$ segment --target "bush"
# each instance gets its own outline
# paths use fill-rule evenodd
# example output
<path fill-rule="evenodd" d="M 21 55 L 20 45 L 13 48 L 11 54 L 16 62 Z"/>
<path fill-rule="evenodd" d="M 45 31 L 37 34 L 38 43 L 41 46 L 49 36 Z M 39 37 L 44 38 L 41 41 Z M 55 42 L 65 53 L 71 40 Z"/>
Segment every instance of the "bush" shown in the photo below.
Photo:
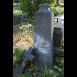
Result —
<path fill-rule="evenodd" d="M 51 68 L 49 69 L 48 70 L 46 65 L 43 69 L 42 67 L 40 68 L 39 69 L 38 64 L 36 64 L 29 67 L 31 68 L 27 68 L 25 72 L 26 73 L 25 77 L 63 77 L 64 75 L 64 60 L 57 61 L 57 64 L 58 62 L 57 66 L 54 66 L 53 71 Z"/>
<path fill-rule="evenodd" d="M 54 7 L 51 7 L 50 10 L 51 11 L 53 12 L 55 16 L 59 15 L 60 13 L 60 11 Z"/>
<path fill-rule="evenodd" d="M 29 14 L 29 16 L 31 16 L 37 11 L 39 7 L 37 6 L 40 4 L 46 3 L 51 4 L 53 4 L 57 1 L 55 0 L 20 0 L 20 4 L 21 2 L 20 6 L 21 10 Z"/>
<path fill-rule="evenodd" d="M 64 60 L 56 60 L 57 63 L 58 64 L 54 66 L 52 70 L 51 68 L 49 69 L 48 70 L 46 64 L 44 68 L 40 67 L 42 68 L 39 68 L 37 62 L 35 65 L 31 64 L 26 70 L 25 68 L 25 72 L 19 77 L 24 77 L 24 74 L 25 76 L 26 77 L 64 77 Z M 26 73 L 26 76 L 25 74 Z"/>
<path fill-rule="evenodd" d="M 25 77 L 25 75 L 23 74 L 18 77 Z"/>
<path fill-rule="evenodd" d="M 16 56 L 16 62 L 21 63 L 23 61 L 24 57 L 23 53 L 22 52 L 19 48 L 15 48 L 14 51 L 13 57 L 14 56 Z"/>
<path fill-rule="evenodd" d="M 21 11 L 19 6 L 17 7 L 13 7 L 13 24 L 16 25 L 14 24 L 19 24 L 20 22 L 20 17 L 22 13 L 22 11 Z"/>
<path fill-rule="evenodd" d="M 34 27 L 30 24 L 26 25 L 23 25 L 18 28 L 22 31 L 22 35 L 25 36 L 26 40 L 27 39 L 32 36 L 33 28 Z"/>

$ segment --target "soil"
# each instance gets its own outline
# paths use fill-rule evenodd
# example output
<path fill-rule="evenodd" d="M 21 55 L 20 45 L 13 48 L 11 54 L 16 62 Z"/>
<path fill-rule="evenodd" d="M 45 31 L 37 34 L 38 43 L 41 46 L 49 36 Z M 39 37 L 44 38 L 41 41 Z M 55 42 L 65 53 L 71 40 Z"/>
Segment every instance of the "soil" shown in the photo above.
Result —
<path fill-rule="evenodd" d="M 33 46 L 33 37 L 31 35 L 31 38 L 25 38 L 23 35 L 22 37 L 21 30 L 18 28 L 22 25 L 20 24 L 16 25 L 14 25 L 13 28 L 13 36 L 19 38 L 19 40 L 17 42 L 13 44 L 13 48 L 17 48 L 16 47 L 21 49 L 28 48 L 28 47 Z"/>

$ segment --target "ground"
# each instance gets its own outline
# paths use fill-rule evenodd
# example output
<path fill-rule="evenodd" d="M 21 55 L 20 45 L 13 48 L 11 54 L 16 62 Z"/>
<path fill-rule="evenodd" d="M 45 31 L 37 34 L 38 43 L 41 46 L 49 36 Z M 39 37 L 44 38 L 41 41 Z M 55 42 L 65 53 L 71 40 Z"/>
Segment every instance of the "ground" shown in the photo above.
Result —
<path fill-rule="evenodd" d="M 20 29 L 18 28 L 22 25 L 20 24 L 16 24 L 18 25 L 13 25 L 13 54 L 14 52 L 15 47 L 16 48 L 20 48 L 22 50 L 27 49 L 31 46 L 33 46 L 33 37 L 25 38 L 22 34 Z M 19 77 L 17 75 L 18 71 L 16 67 L 13 67 L 13 77 Z M 13 58 L 13 62 L 15 62 L 16 58 L 14 56 Z"/>
<path fill-rule="evenodd" d="M 13 27 L 13 38 L 15 39 L 16 38 L 15 42 L 13 44 L 14 49 L 16 47 L 17 47 L 21 49 L 28 48 L 28 47 L 33 45 L 33 37 L 29 38 L 25 38 L 21 33 L 21 32 L 20 28 L 19 30 L 20 24 L 16 25 Z M 14 41 L 14 40 L 13 39 L 13 41 Z"/>

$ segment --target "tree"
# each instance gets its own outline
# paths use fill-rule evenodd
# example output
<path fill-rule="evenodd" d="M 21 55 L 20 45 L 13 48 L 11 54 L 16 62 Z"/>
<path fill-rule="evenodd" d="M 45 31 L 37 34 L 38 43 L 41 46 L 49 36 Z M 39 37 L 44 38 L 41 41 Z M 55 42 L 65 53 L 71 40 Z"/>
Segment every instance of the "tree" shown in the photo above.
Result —
<path fill-rule="evenodd" d="M 21 10 L 29 14 L 29 16 L 31 16 L 37 11 L 39 7 L 37 6 L 40 4 L 46 3 L 51 4 L 51 3 L 54 4 L 56 0 L 20 0 L 21 5 L 20 3 Z"/>

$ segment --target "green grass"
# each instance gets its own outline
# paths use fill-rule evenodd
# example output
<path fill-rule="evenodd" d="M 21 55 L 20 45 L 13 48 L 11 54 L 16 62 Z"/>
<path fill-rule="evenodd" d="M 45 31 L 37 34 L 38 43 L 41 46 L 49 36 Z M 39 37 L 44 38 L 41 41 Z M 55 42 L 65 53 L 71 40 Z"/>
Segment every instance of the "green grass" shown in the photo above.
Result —
<path fill-rule="evenodd" d="M 40 70 L 39 67 L 38 68 L 37 64 L 31 66 L 31 68 L 27 68 L 25 71 L 26 75 L 24 73 L 21 75 L 19 76 L 24 77 L 22 76 L 27 77 L 63 77 L 64 75 L 64 60 L 59 60 L 57 65 L 54 66 L 52 70 L 51 68 L 49 69 L 48 70 L 46 64 L 44 68 L 40 67 L 42 68 Z"/>

